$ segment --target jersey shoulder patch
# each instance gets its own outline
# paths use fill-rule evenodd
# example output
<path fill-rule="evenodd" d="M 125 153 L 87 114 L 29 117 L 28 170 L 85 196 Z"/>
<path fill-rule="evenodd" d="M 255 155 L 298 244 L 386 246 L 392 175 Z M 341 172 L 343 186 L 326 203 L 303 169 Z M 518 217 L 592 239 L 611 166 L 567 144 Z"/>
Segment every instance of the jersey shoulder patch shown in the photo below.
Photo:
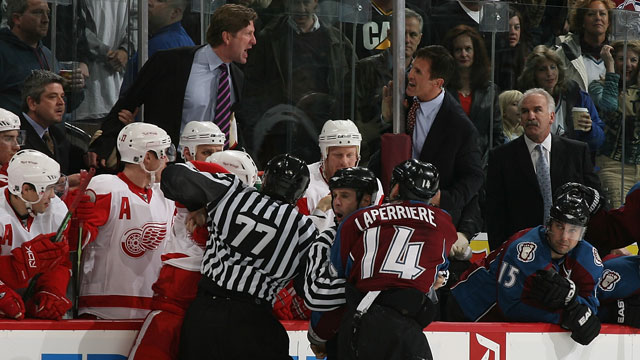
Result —
<path fill-rule="evenodd" d="M 614 291 L 616 284 L 620 281 L 621 277 L 619 273 L 613 270 L 609 269 L 605 269 L 599 284 L 600 289 L 604 291 Z"/>
<path fill-rule="evenodd" d="M 531 262 L 535 260 L 535 252 L 538 246 L 536 243 L 527 241 L 525 242 L 521 242 L 516 245 L 517 255 L 517 259 L 522 262 L 527 263 Z"/>

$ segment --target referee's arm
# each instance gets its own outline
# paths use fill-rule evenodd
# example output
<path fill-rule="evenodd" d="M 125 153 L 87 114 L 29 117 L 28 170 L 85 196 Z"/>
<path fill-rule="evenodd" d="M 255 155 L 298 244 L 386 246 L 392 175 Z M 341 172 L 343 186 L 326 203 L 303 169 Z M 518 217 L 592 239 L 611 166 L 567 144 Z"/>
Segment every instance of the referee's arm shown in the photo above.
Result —
<path fill-rule="evenodd" d="M 183 164 L 176 164 L 169 166 L 163 170 L 161 180 L 161 188 L 166 198 L 179 202 L 185 206 L 190 211 L 194 211 L 203 208 L 209 203 L 218 200 L 228 189 L 233 182 L 232 178 L 224 177 L 215 177 L 210 174 L 201 173 L 191 169 Z"/>

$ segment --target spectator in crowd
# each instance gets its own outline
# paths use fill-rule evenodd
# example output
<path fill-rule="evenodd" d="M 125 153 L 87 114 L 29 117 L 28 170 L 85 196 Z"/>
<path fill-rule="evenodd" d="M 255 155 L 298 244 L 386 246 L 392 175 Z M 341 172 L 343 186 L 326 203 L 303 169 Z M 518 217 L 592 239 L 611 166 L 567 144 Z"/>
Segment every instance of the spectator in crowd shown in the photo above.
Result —
<path fill-rule="evenodd" d="M 7 110 L 0 108 L 0 188 L 7 185 L 7 168 L 10 160 L 15 153 L 20 150 L 20 146 L 24 145 L 24 142 L 26 135 L 24 130 L 20 130 L 20 119 L 18 116 Z"/>
<path fill-rule="evenodd" d="M 295 210 L 294 203 L 301 197 L 309 182 L 309 172 L 303 161 L 287 154 L 275 156 L 267 165 L 260 191 L 242 184 L 234 175 L 198 173 L 181 164 L 168 167 L 162 176 L 162 190 L 169 197 L 183 204 L 192 212 L 207 207 L 207 224 L 211 236 L 207 242 L 201 269 L 203 275 L 198 285 L 198 294 L 187 310 L 182 329 L 179 359 L 262 357 L 272 359 L 288 358 L 289 340 L 283 327 L 272 314 L 272 305 L 278 291 L 293 278 L 304 271 L 304 258 L 318 234 L 312 221 Z M 236 281 L 239 274 L 254 281 Z M 254 211 L 259 208 L 263 210 L 256 215 Z M 204 221 L 195 224 L 202 225 Z"/>
<path fill-rule="evenodd" d="M 600 307 L 598 311 L 598 316 L 603 323 L 623 324 L 640 329 L 640 256 L 635 256 L 627 256 L 615 257 L 604 261 L 604 270 L 598 285 L 598 297 L 600 301 Z"/>
<path fill-rule="evenodd" d="M 226 139 L 224 134 L 220 130 L 214 123 L 206 121 L 201 122 L 197 121 L 192 121 L 187 124 L 183 130 L 180 138 L 179 151 L 182 157 L 186 161 L 204 161 L 208 157 L 214 153 L 222 151 Z"/>
<path fill-rule="evenodd" d="M 83 223 L 83 238 L 78 240 L 84 248 L 80 273 L 79 316 L 86 318 L 111 319 L 143 319 L 149 312 L 153 292 L 151 287 L 157 278 L 162 265 L 161 256 L 166 245 L 166 238 L 171 230 L 175 208 L 174 202 L 165 198 L 157 183 L 168 159 L 166 153 L 172 143 L 167 133 L 156 125 L 136 122 L 125 126 L 118 136 L 117 149 L 125 169 L 116 175 L 105 174 L 93 177 L 86 188 L 95 194 L 95 202 L 91 202 L 90 195 L 83 195 L 75 213 L 76 220 L 71 227 L 71 238 L 78 238 L 78 224 Z"/>
<path fill-rule="evenodd" d="M 8 187 L 3 188 L 0 194 L 0 256 L 0 292 L 4 295 L 0 300 L 0 317 L 22 319 L 25 315 L 42 319 L 59 320 L 71 307 L 71 303 L 65 296 L 70 274 L 70 264 L 65 231 L 58 242 L 52 241 L 67 211 L 67 207 L 57 196 L 58 187 L 65 188 L 66 180 L 60 173 L 60 167 L 54 160 L 35 150 L 21 150 L 14 155 L 8 166 Z M 25 295 L 26 307 L 17 291 Z M 26 293 L 30 281 L 36 285 Z M 30 226 L 25 226 L 26 218 Z"/>
<path fill-rule="evenodd" d="M 505 142 L 508 142 L 517 138 L 523 134 L 524 130 L 520 122 L 520 111 L 518 105 L 523 96 L 521 92 L 517 90 L 508 90 L 501 93 L 498 98 L 501 114 Z"/>
<path fill-rule="evenodd" d="M 59 163 L 62 172 L 68 174 L 70 167 L 70 142 L 66 136 L 63 122 L 63 115 L 65 111 L 65 94 L 63 86 L 64 81 L 62 77 L 47 70 L 35 70 L 25 79 L 22 94 L 23 103 L 21 117 L 21 128 L 26 131 L 26 137 L 24 148 L 37 150 L 54 159 Z"/>
<path fill-rule="evenodd" d="M 321 161 L 308 165 L 310 176 L 310 183 L 303 196 L 297 202 L 297 207 L 301 213 L 307 215 L 312 214 L 321 217 L 325 217 L 328 226 L 334 223 L 334 214 L 330 208 L 326 213 L 314 212 L 324 197 L 329 202 L 329 181 L 339 169 L 357 166 L 360 160 L 360 149 L 362 138 L 355 124 L 349 120 L 328 120 L 323 127 L 319 139 L 319 143 L 321 151 Z M 380 190 L 374 200 L 376 204 L 381 204 L 384 194 Z M 379 190 L 383 185 L 378 181 Z"/>
<path fill-rule="evenodd" d="M 351 43 L 338 29 L 320 20 L 317 15 L 318 0 L 285 0 L 286 12 L 266 25 L 258 35 L 256 46 L 252 50 L 245 69 L 247 81 L 253 85 L 246 88 L 242 111 L 238 113 L 238 119 L 246 124 L 244 138 L 253 138 L 253 130 L 261 115 L 275 106 L 282 104 L 297 104 L 302 97 L 310 93 L 327 94 L 335 98 L 339 97 L 343 90 L 343 80 L 349 67 L 352 50 Z M 293 56 L 281 56 L 288 52 Z M 250 149 L 255 152 L 260 149 Z"/>
<path fill-rule="evenodd" d="M 454 1 L 444 1 L 440 2 L 432 8 L 432 12 L 429 21 L 431 38 L 429 43 L 436 44 L 440 44 L 444 45 L 443 41 L 447 33 L 453 28 L 459 25 L 466 25 L 478 30 L 480 19 L 480 11 L 481 5 L 479 2 L 471 0 L 458 0 Z"/>
<path fill-rule="evenodd" d="M 616 7 L 612 0 L 579 0 L 573 5 L 575 9 L 570 18 L 570 28 L 572 32 L 554 49 L 557 53 L 567 71 L 566 78 L 576 81 L 581 90 L 586 91 L 590 83 L 603 77 L 605 73 L 605 68 L 601 56 L 601 50 L 603 45 L 607 44 L 611 26 L 611 19 L 610 10 Z"/>
<path fill-rule="evenodd" d="M 107 115 L 118 98 L 128 57 L 135 49 L 133 40 L 137 40 L 136 33 L 130 30 L 138 28 L 129 24 L 137 18 L 132 11 L 130 2 L 106 0 L 81 0 L 80 9 L 80 16 L 84 18 L 86 28 L 84 32 L 88 45 L 88 54 L 83 54 L 88 60 L 88 70 L 91 75 L 87 81 L 85 98 L 76 111 L 77 120 L 99 119 Z"/>
<path fill-rule="evenodd" d="M 527 28 L 525 26 L 526 23 L 523 18 L 521 13 L 514 7 L 509 7 L 509 19 L 508 46 L 500 47 L 500 51 L 496 51 L 495 69 L 495 81 L 497 86 L 502 90 L 508 90 L 517 89 L 517 79 L 520 75 L 524 67 L 525 60 L 530 50 L 530 44 L 528 40 Z"/>
<path fill-rule="evenodd" d="M 603 46 L 602 55 L 607 71 L 604 81 L 594 81 L 589 86 L 589 91 L 592 95 L 595 103 L 603 117 L 605 126 L 605 140 L 596 159 L 596 164 L 600 169 L 599 174 L 605 195 L 614 209 L 620 207 L 622 194 L 626 194 L 634 184 L 640 180 L 637 169 L 640 164 L 640 154 L 638 126 L 637 121 L 638 113 L 636 104 L 640 96 L 640 80 L 638 76 L 638 62 L 640 58 L 640 41 L 634 40 L 627 43 L 627 53 L 625 58 L 624 49 L 624 43 L 620 41 L 614 42 L 612 47 L 608 45 Z M 626 88 L 623 88 L 623 66 L 626 60 Z M 623 166 L 622 151 L 623 146 L 626 151 Z M 621 188 L 621 181 L 624 177 L 624 188 Z M 626 134 L 624 140 L 622 135 L 623 127 Z M 626 119 L 622 117 L 626 111 Z"/>
<path fill-rule="evenodd" d="M 148 56 L 151 57 L 156 51 L 195 45 L 181 24 L 182 19 L 187 7 L 188 0 L 170 0 L 166 1 L 154 0 L 150 0 L 148 8 L 148 28 L 149 32 L 148 47 Z M 124 93 L 137 77 L 139 61 L 137 51 L 128 60 L 120 91 L 120 95 Z"/>
<path fill-rule="evenodd" d="M 59 68 L 57 60 L 53 58 L 50 50 L 42 44 L 42 39 L 48 34 L 50 10 L 46 0 L 8 0 L 7 17 L 9 28 L 0 29 L 0 107 L 19 115 L 22 107 L 22 99 L 21 94 L 24 82 L 32 70 L 39 69 L 57 72 Z M 84 77 L 79 72 L 75 72 L 71 81 L 66 89 L 68 94 L 74 94 L 70 96 L 67 111 L 71 111 L 78 106 L 83 97 Z"/>
<path fill-rule="evenodd" d="M 380 137 L 388 125 L 380 121 L 382 92 L 384 86 L 393 79 L 393 57 L 390 47 L 380 53 L 361 59 L 356 63 L 355 74 L 356 81 L 353 91 L 355 92 L 354 105 L 355 110 L 354 121 L 363 135 L 361 153 L 363 161 L 367 162 L 371 154 L 380 148 Z M 407 75 L 411 67 L 411 63 L 422 37 L 423 18 L 416 12 L 407 8 L 405 12 L 405 67 Z M 344 102 L 350 106 L 351 102 L 350 98 L 346 98 Z M 350 84 L 351 78 L 349 73 L 345 81 Z M 350 110 L 346 110 L 348 115 Z"/>
<path fill-rule="evenodd" d="M 189 121 L 214 121 L 225 134 L 229 143 L 229 133 L 234 132 L 235 124 L 232 120 L 231 111 L 235 109 L 241 97 L 244 78 L 241 70 L 232 62 L 247 63 L 248 51 L 255 43 L 253 22 L 256 17 L 256 12 L 240 5 L 226 4 L 215 10 L 207 34 L 208 44 L 197 47 L 175 49 L 156 53 L 144 66 L 135 82 L 118 101 L 107 116 L 102 126 L 102 135 L 92 143 L 88 155 L 88 163 L 92 166 L 104 166 L 105 160 L 111 153 L 115 145 L 117 135 L 123 125 L 119 117 L 124 117 L 131 121 L 136 110 L 140 105 L 145 104 L 145 120 L 154 123 L 167 131 L 173 142 L 177 143 L 182 129 Z"/>
<path fill-rule="evenodd" d="M 551 127 L 555 119 L 555 104 L 553 98 L 543 89 L 535 88 L 526 91 L 520 103 L 521 123 L 524 129 L 524 134 L 518 138 L 491 151 L 489 157 L 487 180 L 487 210 L 486 217 L 490 249 L 496 249 L 517 231 L 547 223 L 553 191 L 566 182 L 576 182 L 600 190 L 600 181 L 594 172 L 588 147 L 585 143 L 552 134 Z"/>
<path fill-rule="evenodd" d="M 589 194 L 583 194 L 580 187 L 566 186 L 556 195 L 547 224 L 517 232 L 506 242 L 491 252 L 482 262 L 472 265 L 452 289 L 455 302 L 450 300 L 448 309 L 451 316 L 463 321 L 506 321 L 547 322 L 561 325 L 571 331 L 571 337 L 580 344 L 587 346 L 600 332 L 600 322 L 596 315 L 599 303 L 596 293 L 597 284 L 603 272 L 602 262 L 593 246 L 583 239 L 590 213 Z"/>
<path fill-rule="evenodd" d="M 480 34 L 474 29 L 466 25 L 458 25 L 445 34 L 443 41 L 444 46 L 449 50 L 455 60 L 456 68 L 447 86 L 447 90 L 460 104 L 462 108 L 478 131 L 478 146 L 481 152 L 483 168 L 485 168 L 490 148 L 503 144 L 504 140 L 498 97 L 499 91 L 495 84 L 490 82 L 491 69 L 484 42 Z M 490 144 L 490 134 L 494 136 Z"/>
<path fill-rule="evenodd" d="M 577 82 L 567 76 L 566 69 L 557 53 L 543 45 L 539 45 L 533 49 L 527 58 L 524 71 L 519 79 L 519 84 L 522 91 L 534 88 L 542 88 L 552 95 L 556 104 L 554 121 L 551 126 L 551 134 L 558 135 L 585 142 L 589 145 L 591 152 L 595 154 L 604 141 L 604 125 L 592 100 L 588 93 L 580 89 Z M 574 107 L 585 108 L 589 111 L 579 113 L 580 118 L 574 119 L 578 114 L 573 111 Z"/>
<path fill-rule="evenodd" d="M 483 182 L 483 173 L 480 152 L 477 145 L 478 131 L 468 118 L 453 94 L 444 89 L 452 77 L 456 63 L 446 48 L 438 45 L 432 45 L 418 50 L 409 73 L 406 94 L 412 98 L 406 121 L 406 131 L 412 138 L 412 158 L 431 163 L 440 171 L 440 197 L 436 196 L 431 202 L 449 212 L 458 231 L 468 239 L 480 230 L 481 219 L 477 199 L 477 194 Z M 392 88 L 387 85 L 383 92 L 382 117 L 385 122 L 392 122 L 391 104 L 392 100 Z M 370 161 L 372 171 L 376 162 Z"/>

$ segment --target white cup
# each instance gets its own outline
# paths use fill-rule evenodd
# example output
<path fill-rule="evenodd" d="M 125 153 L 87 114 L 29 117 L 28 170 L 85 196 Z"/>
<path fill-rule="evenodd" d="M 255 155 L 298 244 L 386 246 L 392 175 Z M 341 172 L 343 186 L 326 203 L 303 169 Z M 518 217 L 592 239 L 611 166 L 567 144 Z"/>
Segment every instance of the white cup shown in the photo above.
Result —
<path fill-rule="evenodd" d="M 583 113 L 588 113 L 588 109 L 587 108 L 579 107 L 573 107 L 571 111 L 572 111 L 573 125 L 575 130 L 589 131 L 591 128 L 591 126 L 585 127 L 587 126 L 584 126 L 579 123 L 579 119 L 581 119 Z"/>

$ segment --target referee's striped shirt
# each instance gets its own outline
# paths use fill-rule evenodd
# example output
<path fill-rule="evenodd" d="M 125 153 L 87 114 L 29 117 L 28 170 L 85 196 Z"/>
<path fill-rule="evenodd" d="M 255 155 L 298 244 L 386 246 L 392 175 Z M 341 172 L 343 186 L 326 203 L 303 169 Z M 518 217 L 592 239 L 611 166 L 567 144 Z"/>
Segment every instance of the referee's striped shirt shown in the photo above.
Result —
<path fill-rule="evenodd" d="M 201 272 L 221 288 L 244 293 L 273 302 L 278 291 L 304 267 L 299 267 L 317 235 L 317 231 L 311 220 L 297 212 L 294 206 L 275 200 L 251 187 L 244 185 L 235 175 L 201 173 L 180 164 L 165 168 L 162 175 L 162 189 L 166 197 L 180 202 L 192 211 L 206 206 L 208 214 L 208 226 L 210 235 L 203 258 Z"/>
<path fill-rule="evenodd" d="M 330 250 L 336 235 L 336 224 L 323 232 L 320 235 L 310 248 L 307 258 L 304 283 L 304 295 L 305 303 L 309 309 L 316 311 L 321 311 L 325 312 L 337 308 L 346 302 L 344 294 L 346 279 L 339 277 L 330 260 Z"/>

